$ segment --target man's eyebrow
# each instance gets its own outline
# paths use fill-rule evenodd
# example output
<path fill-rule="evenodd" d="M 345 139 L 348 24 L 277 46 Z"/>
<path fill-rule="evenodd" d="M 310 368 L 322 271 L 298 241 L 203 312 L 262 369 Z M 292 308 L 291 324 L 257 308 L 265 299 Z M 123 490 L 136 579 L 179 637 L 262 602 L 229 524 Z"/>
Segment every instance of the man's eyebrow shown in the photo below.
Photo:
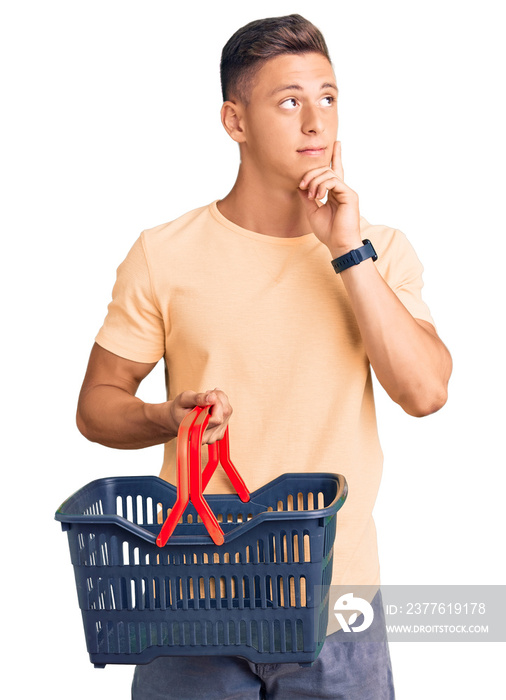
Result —
<path fill-rule="evenodd" d="M 291 84 L 289 85 L 283 85 L 274 89 L 270 94 L 273 95 L 288 90 L 294 90 L 301 91 L 305 88 L 298 84 Z M 324 89 L 329 88 L 334 89 L 337 93 L 339 92 L 337 86 L 333 83 L 328 82 L 324 82 L 319 89 Z"/>

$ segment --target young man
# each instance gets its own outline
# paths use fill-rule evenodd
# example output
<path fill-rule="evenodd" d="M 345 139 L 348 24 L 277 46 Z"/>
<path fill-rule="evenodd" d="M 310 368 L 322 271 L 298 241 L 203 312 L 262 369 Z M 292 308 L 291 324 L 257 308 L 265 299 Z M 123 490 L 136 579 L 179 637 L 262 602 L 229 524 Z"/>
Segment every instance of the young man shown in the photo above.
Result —
<path fill-rule="evenodd" d="M 338 128 L 336 80 L 323 37 L 311 23 L 296 15 L 252 22 L 233 35 L 222 51 L 223 127 L 239 145 L 241 161 L 237 180 L 227 197 L 143 233 L 120 267 L 107 318 L 95 341 L 79 401 L 77 424 L 87 438 L 113 447 L 136 448 L 165 443 L 165 456 L 161 476 L 175 483 L 175 436 L 182 418 L 195 406 L 213 405 L 204 443 L 220 439 L 234 409 L 229 429 L 234 461 L 252 492 L 284 471 L 339 471 L 348 479 L 349 497 L 339 517 L 339 533 L 334 549 L 334 584 L 379 585 L 379 567 L 372 511 L 381 478 L 382 458 L 376 428 L 370 366 L 391 398 L 416 417 L 437 411 L 445 402 L 452 361 L 421 298 L 421 266 L 403 233 L 384 226 L 372 226 L 359 213 L 358 195 L 344 183 Z M 340 644 L 338 633 L 329 636 L 316 663 L 309 669 L 293 664 L 253 664 L 237 657 L 164 657 L 136 670 L 132 694 L 136 700 L 156 698 L 337 698 L 375 700 L 394 698 L 388 649 L 386 644 Z M 148 405 L 134 396 L 141 381 L 163 356 L 166 362 L 168 401 Z M 218 469 L 208 492 L 229 492 L 228 480 Z"/>

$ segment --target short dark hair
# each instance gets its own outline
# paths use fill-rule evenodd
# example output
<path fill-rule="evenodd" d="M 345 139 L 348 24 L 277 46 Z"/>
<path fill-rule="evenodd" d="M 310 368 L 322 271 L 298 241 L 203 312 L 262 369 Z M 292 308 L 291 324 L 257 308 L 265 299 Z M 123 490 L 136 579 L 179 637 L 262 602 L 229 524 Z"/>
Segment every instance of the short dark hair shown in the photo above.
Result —
<path fill-rule="evenodd" d="M 222 51 L 220 69 L 222 93 L 224 101 L 236 98 L 247 104 L 253 77 L 266 61 L 281 55 L 288 54 L 320 53 L 331 62 L 327 46 L 321 32 L 310 22 L 297 13 L 287 16 L 268 18 L 251 22 L 235 32 L 225 45 Z"/>

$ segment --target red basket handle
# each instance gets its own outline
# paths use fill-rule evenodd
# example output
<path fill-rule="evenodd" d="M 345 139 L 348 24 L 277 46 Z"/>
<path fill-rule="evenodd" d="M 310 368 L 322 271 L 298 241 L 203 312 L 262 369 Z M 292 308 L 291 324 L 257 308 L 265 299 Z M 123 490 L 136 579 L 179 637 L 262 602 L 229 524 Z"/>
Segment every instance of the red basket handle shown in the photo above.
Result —
<path fill-rule="evenodd" d="M 190 411 L 183 419 L 180 424 L 177 437 L 177 499 L 169 515 L 164 522 L 157 538 L 156 543 L 159 547 L 163 547 L 173 532 L 190 499 L 189 462 L 189 438 L 191 428 L 197 417 L 195 411 Z"/>
<path fill-rule="evenodd" d="M 191 500 L 215 544 L 219 545 L 224 543 L 224 534 L 217 520 L 204 497 L 203 492 L 216 468 L 220 462 L 242 501 L 246 502 L 250 500 L 249 491 L 230 459 L 228 425 L 222 439 L 208 446 L 209 459 L 203 474 L 201 467 L 201 451 L 202 437 L 210 418 L 210 405 L 204 408 L 196 407 L 186 415 L 180 425 L 177 438 L 177 468 L 178 472 L 177 499 L 169 515 L 162 526 L 156 542 L 158 546 L 163 547 L 173 532 L 186 507 Z"/>
<path fill-rule="evenodd" d="M 215 544 L 220 545 L 224 543 L 224 533 L 203 495 L 202 488 L 201 457 L 201 448 L 203 432 L 207 426 L 210 417 L 208 408 L 201 410 L 192 426 L 190 434 L 190 496 L 193 504 L 196 509 Z"/>
<path fill-rule="evenodd" d="M 230 459 L 229 430 L 227 425 L 223 438 L 215 443 L 208 445 L 209 459 L 207 464 L 202 474 L 202 488 L 204 491 L 219 462 L 220 462 L 241 500 L 244 502 L 250 501 L 250 494 L 244 482 Z"/>

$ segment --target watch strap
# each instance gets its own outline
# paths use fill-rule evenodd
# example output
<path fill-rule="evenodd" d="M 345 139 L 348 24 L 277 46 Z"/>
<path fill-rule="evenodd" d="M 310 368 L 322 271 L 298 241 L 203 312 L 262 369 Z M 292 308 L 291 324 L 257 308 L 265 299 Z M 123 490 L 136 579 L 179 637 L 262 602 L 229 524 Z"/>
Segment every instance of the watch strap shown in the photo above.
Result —
<path fill-rule="evenodd" d="M 362 241 L 364 245 L 345 254 L 331 261 L 333 267 L 336 273 L 338 274 L 350 267 L 359 264 L 365 260 L 372 258 L 375 262 L 378 257 L 374 248 L 369 238 Z"/>

